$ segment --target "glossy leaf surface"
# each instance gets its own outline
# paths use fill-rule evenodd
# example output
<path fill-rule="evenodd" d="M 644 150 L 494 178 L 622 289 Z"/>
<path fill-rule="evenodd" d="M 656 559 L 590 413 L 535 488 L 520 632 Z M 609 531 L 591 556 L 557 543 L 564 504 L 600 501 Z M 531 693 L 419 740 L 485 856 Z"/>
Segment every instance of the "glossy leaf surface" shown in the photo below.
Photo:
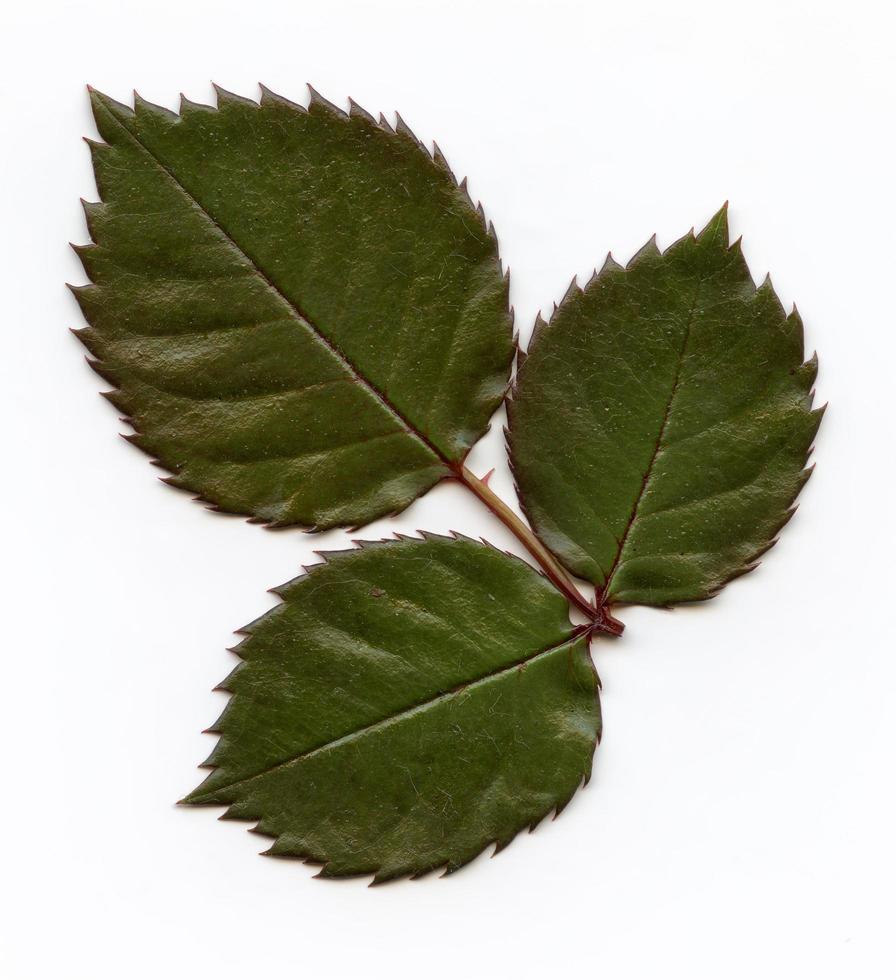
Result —
<path fill-rule="evenodd" d="M 571 570 L 605 590 L 605 600 L 658 605 L 708 598 L 733 578 L 750 569 L 791 515 L 793 501 L 807 478 L 806 461 L 821 415 L 811 407 L 816 360 L 803 363 L 803 330 L 798 312 L 786 315 L 768 280 L 756 289 L 738 243 L 728 246 L 727 212 L 724 208 L 695 239 L 693 232 L 661 254 L 651 240 L 624 269 L 610 260 L 583 290 L 572 287 L 548 324 L 539 322 L 516 385 L 509 411 L 511 458 L 524 507 L 538 535 Z"/>
<path fill-rule="evenodd" d="M 367 544 L 359 550 L 327 554 L 328 562 L 278 590 L 284 602 L 250 626 L 237 650 L 242 662 L 223 686 L 234 695 L 214 729 L 222 736 L 207 764 L 214 770 L 184 803 L 228 805 L 226 817 L 258 821 L 258 831 L 276 838 L 269 853 L 324 863 L 323 875 L 374 874 L 378 881 L 440 868 L 457 869 L 491 844 L 507 845 L 519 831 L 565 805 L 589 773 L 600 722 L 597 681 L 582 630 L 569 625 L 566 602 L 541 575 L 522 562 L 472 540 L 431 537 Z"/>
<path fill-rule="evenodd" d="M 93 285 L 74 289 L 90 326 L 79 333 L 100 373 L 118 389 L 109 396 L 138 431 L 132 440 L 174 474 L 171 483 L 194 492 L 218 508 L 274 525 L 358 525 L 403 508 L 456 467 L 487 426 L 505 391 L 512 354 L 511 323 L 495 237 L 437 152 L 431 157 L 402 122 L 396 132 L 354 106 L 347 116 L 315 94 L 307 111 L 265 90 L 260 105 L 218 90 L 218 109 L 183 101 L 180 116 L 136 98 L 135 111 L 94 91 L 91 95 L 97 125 L 105 144 L 92 144 L 94 167 L 103 204 L 85 204 L 93 244 L 77 249 Z"/>

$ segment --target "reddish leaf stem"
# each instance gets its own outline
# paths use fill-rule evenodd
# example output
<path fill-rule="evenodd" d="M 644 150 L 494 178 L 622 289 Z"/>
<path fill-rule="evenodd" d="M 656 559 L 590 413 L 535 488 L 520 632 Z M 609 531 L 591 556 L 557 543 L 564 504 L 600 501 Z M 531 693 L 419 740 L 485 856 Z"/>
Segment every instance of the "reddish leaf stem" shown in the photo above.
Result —
<path fill-rule="evenodd" d="M 457 479 L 468 489 L 509 529 L 534 557 L 548 578 L 565 597 L 589 619 L 591 632 L 603 632 L 619 636 L 624 629 L 624 625 L 612 616 L 602 601 L 593 606 L 580 592 L 570 576 L 528 526 L 490 488 L 485 481 L 479 479 L 468 469 L 460 463 L 454 470 Z"/>

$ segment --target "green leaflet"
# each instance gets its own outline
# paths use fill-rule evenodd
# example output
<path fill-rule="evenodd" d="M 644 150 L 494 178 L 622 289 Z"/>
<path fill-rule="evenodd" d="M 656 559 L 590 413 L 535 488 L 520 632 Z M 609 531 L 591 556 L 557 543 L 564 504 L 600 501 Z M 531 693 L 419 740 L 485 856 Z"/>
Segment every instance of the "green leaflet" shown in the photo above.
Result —
<path fill-rule="evenodd" d="M 90 326 L 79 333 L 99 373 L 118 389 L 108 395 L 138 431 L 131 440 L 174 474 L 169 482 L 194 492 L 218 508 L 274 525 L 359 525 L 402 508 L 458 467 L 503 398 L 512 356 L 511 322 L 495 238 L 437 151 L 432 158 L 402 122 L 396 132 L 354 106 L 348 117 L 315 94 L 307 111 L 265 90 L 260 105 L 218 90 L 218 109 L 183 101 L 180 116 L 135 97 L 135 111 L 92 91 L 95 120 L 105 143 L 91 145 L 102 204 L 84 204 L 94 244 L 76 249 L 93 284 L 74 290 Z"/>
<path fill-rule="evenodd" d="M 688 235 L 661 254 L 651 240 L 624 270 L 610 259 L 583 290 L 572 287 L 548 324 L 538 322 L 529 353 L 521 367 L 509 409 L 509 440 L 512 463 L 525 509 L 537 534 L 571 571 L 603 588 L 606 600 L 657 605 L 709 598 L 735 576 L 751 569 L 792 514 L 792 503 L 809 475 L 804 466 L 822 414 L 811 410 L 816 361 L 803 362 L 802 324 L 796 310 L 786 316 L 768 280 L 756 290 L 738 243 L 728 246 L 727 212 L 724 207 L 698 236 Z"/>
<path fill-rule="evenodd" d="M 593 750 L 601 729 L 597 679 L 589 658 L 587 634 L 570 626 L 565 600 L 527 564 L 474 541 L 427 536 L 422 540 L 367 544 L 360 550 L 327 554 L 327 562 L 277 591 L 284 602 L 247 628 L 237 651 L 243 660 L 223 686 L 234 695 L 214 729 L 222 737 L 207 763 L 214 771 L 184 803 L 229 805 L 225 817 L 259 821 L 257 830 L 276 839 L 268 853 L 322 862 L 324 876 L 373 873 L 377 882 L 443 867 L 454 871 L 493 842 L 503 848 L 521 830 L 564 806 L 590 772 Z"/>

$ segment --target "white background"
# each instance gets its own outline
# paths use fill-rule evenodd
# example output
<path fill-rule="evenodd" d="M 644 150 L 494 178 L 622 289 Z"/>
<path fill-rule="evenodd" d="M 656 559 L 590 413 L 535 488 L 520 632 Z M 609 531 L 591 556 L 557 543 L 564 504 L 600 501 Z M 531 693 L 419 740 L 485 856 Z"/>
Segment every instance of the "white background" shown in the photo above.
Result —
<path fill-rule="evenodd" d="M 893 978 L 896 651 L 893 623 L 894 150 L 894 19 L 886 2 L 818 0 L 408 3 L 59 0 L 8 5 L 2 29 L 2 255 L 2 600 L 5 607 L 0 682 L 0 975 L 6 980 L 157 980 L 161 977 L 520 978 L 572 975 L 609 978 Z M 84 83 L 127 101 L 131 90 L 175 108 L 179 91 L 209 102 L 211 80 L 250 96 L 258 80 L 299 101 L 307 80 L 341 106 L 349 94 L 372 111 L 398 109 L 424 141 L 436 139 L 496 224 L 524 340 L 535 317 L 612 250 L 624 262 L 655 230 L 663 247 L 731 199 L 731 221 L 758 281 L 770 269 L 785 305 L 797 300 L 820 360 L 819 400 L 831 402 L 800 511 L 760 569 L 706 606 L 668 613 L 629 609 L 625 640 L 597 644 L 606 728 L 592 782 L 560 818 L 454 876 L 366 889 L 365 882 L 321 883 L 301 864 L 257 858 L 263 841 L 206 810 L 182 811 L 173 802 L 193 786 L 213 739 L 200 733 L 224 704 L 209 688 L 232 669 L 231 632 L 272 604 L 265 590 L 294 576 L 317 548 L 346 546 L 348 534 L 266 533 L 238 519 L 215 516 L 160 483 L 147 460 L 115 435 L 122 428 L 68 330 L 81 318 L 62 281 L 85 281 L 66 240 L 87 240 L 78 198 L 96 196 L 82 134 L 93 134 Z M 515 542 L 471 499 L 447 485 L 363 536 L 454 528 L 514 550 Z M 498 465 L 493 485 L 511 499 L 499 425 L 470 459 L 476 473 Z"/>

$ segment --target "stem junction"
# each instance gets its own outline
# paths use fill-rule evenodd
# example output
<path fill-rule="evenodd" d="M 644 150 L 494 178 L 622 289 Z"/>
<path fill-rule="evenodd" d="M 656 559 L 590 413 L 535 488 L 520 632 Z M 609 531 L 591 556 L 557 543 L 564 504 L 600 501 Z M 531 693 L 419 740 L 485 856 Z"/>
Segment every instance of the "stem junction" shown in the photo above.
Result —
<path fill-rule="evenodd" d="M 548 578 L 567 599 L 588 618 L 591 632 L 600 632 L 618 636 L 624 631 L 624 624 L 612 616 L 598 591 L 596 604 L 592 604 L 577 588 L 572 578 L 534 533 L 486 483 L 478 478 L 462 463 L 452 468 L 456 479 L 480 499 L 483 503 L 517 538 L 526 548 L 539 564 Z"/>

